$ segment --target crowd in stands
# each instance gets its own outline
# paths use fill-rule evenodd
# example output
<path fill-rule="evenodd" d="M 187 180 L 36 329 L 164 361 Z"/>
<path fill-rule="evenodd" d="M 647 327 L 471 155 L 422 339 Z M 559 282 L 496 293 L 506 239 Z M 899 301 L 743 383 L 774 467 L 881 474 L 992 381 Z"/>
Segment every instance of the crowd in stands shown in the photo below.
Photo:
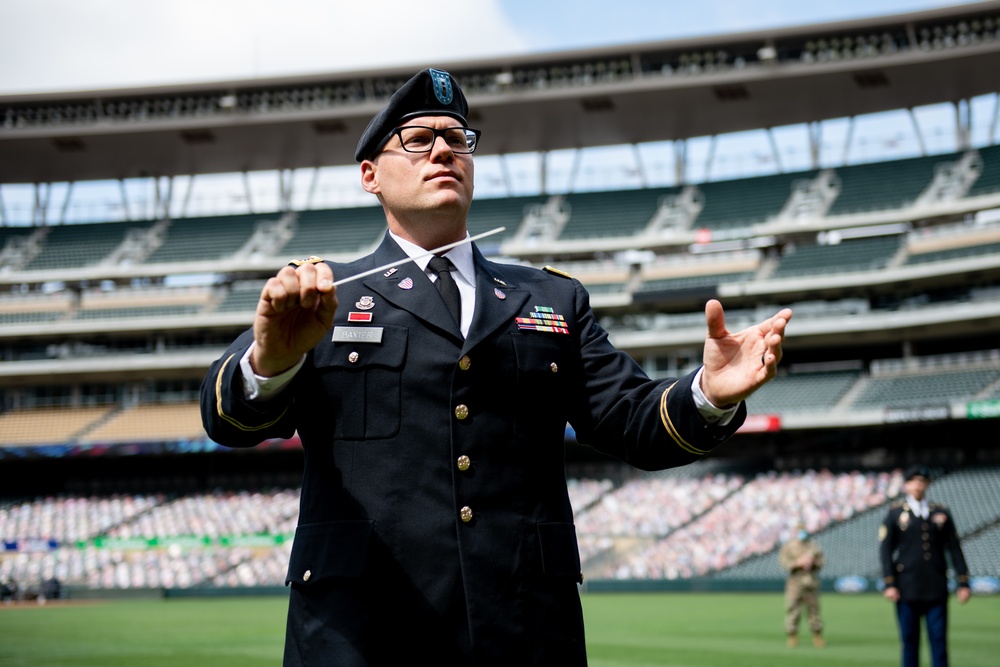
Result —
<path fill-rule="evenodd" d="M 72 586 L 103 589 L 281 586 L 284 580 L 297 514 L 298 488 L 279 488 L 255 491 L 229 491 L 171 496 L 166 494 L 56 497 L 9 502 L 0 506 L 0 537 L 7 550 L 0 552 L 0 582 L 20 582 L 23 588 L 53 579 Z M 658 473 L 644 473 L 617 484 L 608 479 L 571 479 L 569 485 L 585 571 L 593 579 L 683 579 L 713 575 L 760 555 L 773 554 L 802 521 L 813 534 L 848 526 L 859 517 L 866 533 L 857 548 L 872 550 L 871 515 L 901 493 L 902 477 L 899 470 L 832 472 L 827 469 L 753 474 L 708 472 L 696 465 L 689 471 L 684 468 Z M 974 524 L 978 538 L 1000 525 L 1000 508 Z M 982 574 L 1000 575 L 1000 562 L 996 558 L 978 563 Z M 979 478 L 998 479 L 999 470 L 985 470 Z"/>
<path fill-rule="evenodd" d="M 898 473 L 865 473 L 857 472 L 837 474 L 827 471 L 796 473 L 778 473 L 773 471 L 758 475 L 715 504 L 695 521 L 688 522 L 655 543 L 624 561 L 610 566 L 602 574 L 606 577 L 625 579 L 663 578 L 672 579 L 697 577 L 732 566 L 754 555 L 768 552 L 789 539 L 800 521 L 813 534 L 834 523 L 849 520 L 857 513 L 882 504 L 900 491 L 902 480 Z M 664 497 L 658 506 L 675 512 L 678 502 Z"/>

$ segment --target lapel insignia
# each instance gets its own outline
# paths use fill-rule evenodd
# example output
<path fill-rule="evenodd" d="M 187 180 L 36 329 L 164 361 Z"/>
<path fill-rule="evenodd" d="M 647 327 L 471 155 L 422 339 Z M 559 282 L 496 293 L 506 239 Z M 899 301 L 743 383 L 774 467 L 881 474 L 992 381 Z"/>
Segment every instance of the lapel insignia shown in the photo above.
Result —
<path fill-rule="evenodd" d="M 386 277 L 389 277 L 398 271 L 398 267 L 395 267 L 391 268 L 383 274 L 385 278 Z"/>
<path fill-rule="evenodd" d="M 362 296 L 358 302 L 357 301 L 355 305 L 358 309 L 363 310 L 371 310 L 374 306 L 374 300 L 372 296 Z"/>
<path fill-rule="evenodd" d="M 494 277 L 493 280 L 498 284 L 505 287 L 507 286 L 505 282 L 499 278 Z"/>
<path fill-rule="evenodd" d="M 515 318 L 519 330 L 528 330 L 564 334 L 570 333 L 563 315 L 555 313 L 551 307 L 541 306 L 535 306 L 535 310 L 524 317 Z"/>
<path fill-rule="evenodd" d="M 498 288 L 494 288 L 494 292 L 498 299 L 502 300 L 506 299 L 506 294 Z"/>
<path fill-rule="evenodd" d="M 406 277 L 399 282 L 398 285 L 399 288 L 406 290 L 412 289 L 414 284 L 412 278 Z"/>

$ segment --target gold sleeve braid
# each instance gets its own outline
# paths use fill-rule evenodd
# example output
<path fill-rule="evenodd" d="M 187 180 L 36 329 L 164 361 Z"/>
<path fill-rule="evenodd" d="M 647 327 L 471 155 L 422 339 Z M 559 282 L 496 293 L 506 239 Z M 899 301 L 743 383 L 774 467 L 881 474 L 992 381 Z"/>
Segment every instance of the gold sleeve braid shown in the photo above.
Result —
<path fill-rule="evenodd" d="M 236 355 L 232 354 L 223 362 L 218 371 L 215 385 L 217 406 L 216 405 L 217 412 L 222 419 L 242 431 L 251 432 L 263 429 L 273 425 L 282 419 L 287 411 L 287 406 L 276 419 L 261 425 L 255 426 L 249 426 L 242 423 L 230 416 L 225 414 L 223 409 L 222 392 L 222 379 L 225 369 L 228 364 Z"/>
<path fill-rule="evenodd" d="M 660 418 L 667 432 L 679 447 L 692 454 L 699 456 L 703 456 L 709 453 L 710 450 L 703 450 L 698 448 L 684 440 L 681 436 L 679 432 L 673 424 L 669 414 L 667 401 L 670 390 L 675 386 L 676 382 L 668 387 L 662 394 L 660 402 Z"/>

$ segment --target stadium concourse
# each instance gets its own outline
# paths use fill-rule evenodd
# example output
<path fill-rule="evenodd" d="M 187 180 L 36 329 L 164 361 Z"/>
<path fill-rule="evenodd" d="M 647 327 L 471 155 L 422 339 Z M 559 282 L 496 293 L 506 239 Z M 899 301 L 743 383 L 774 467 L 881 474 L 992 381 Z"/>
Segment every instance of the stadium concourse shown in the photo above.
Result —
<path fill-rule="evenodd" d="M 986 2 L 911 14 L 753 33 L 446 65 L 465 87 L 484 133 L 483 156 L 669 141 L 676 166 L 669 182 L 555 191 L 542 172 L 533 191 L 477 198 L 468 220 L 471 234 L 506 227 L 480 247 L 502 261 L 555 265 L 584 282 L 603 326 L 653 377 L 686 373 L 700 360 L 706 299 L 721 299 L 733 330 L 787 305 L 795 311 L 779 376 L 749 400 L 750 418 L 735 439 L 701 463 L 661 473 L 639 473 L 599 456 L 566 432 L 567 471 L 588 588 L 711 583 L 718 587 L 781 586 L 776 551 L 802 520 L 827 554 L 826 583 L 873 589 L 877 575 L 876 526 L 901 489 L 900 469 L 918 461 L 936 472 L 932 498 L 951 506 L 979 591 L 996 590 L 1000 568 L 1000 279 L 1000 154 L 995 135 L 998 113 L 982 119 L 971 110 L 1000 106 L 992 73 L 1000 63 L 1000 2 Z M 341 261 L 366 253 L 385 231 L 380 209 L 373 206 L 310 206 L 311 197 L 293 198 L 288 170 L 346 164 L 366 119 L 410 71 L 402 69 L 305 78 L 0 98 L 0 582 L 14 580 L 24 591 L 54 577 L 74 592 L 281 586 L 294 529 L 301 458 L 296 438 L 235 452 L 209 442 L 201 426 L 196 395 L 206 367 L 250 323 L 262 282 L 289 259 L 313 254 Z M 774 173 L 694 179 L 687 149 L 696 139 L 796 124 L 806 127 L 808 165 L 784 170 L 776 150 Z M 280 179 L 282 194 L 274 210 L 253 210 L 248 176 L 247 209 L 223 215 L 195 212 L 171 192 L 175 178 L 267 169 Z M 920 148 L 912 155 L 849 161 L 850 134 L 834 160 L 819 135 L 824 123 L 895 110 L 912 116 Z M 69 184 L 63 206 L 47 200 L 52 184 L 135 178 L 154 180 L 159 195 L 148 215 L 133 217 L 127 202 L 100 220 L 72 221 Z M 931 152 L 911 110 L 935 104 L 954 105 L 954 142 Z M 5 192 L 33 183 L 34 205 L 26 221 L 4 208 Z"/>

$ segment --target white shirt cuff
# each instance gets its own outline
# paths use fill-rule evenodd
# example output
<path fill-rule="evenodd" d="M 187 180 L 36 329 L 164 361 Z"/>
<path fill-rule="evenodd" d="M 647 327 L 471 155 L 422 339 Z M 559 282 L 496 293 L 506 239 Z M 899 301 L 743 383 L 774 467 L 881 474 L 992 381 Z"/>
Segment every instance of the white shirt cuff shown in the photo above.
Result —
<path fill-rule="evenodd" d="M 721 408 L 717 407 L 708 400 L 701 387 L 701 379 L 704 369 L 703 365 L 697 372 L 692 382 L 692 392 L 695 405 L 707 423 L 722 426 L 727 426 L 736 413 L 739 405 L 729 408 Z"/>
<path fill-rule="evenodd" d="M 305 362 L 306 355 L 293 367 L 274 377 L 266 377 L 255 374 L 250 362 L 250 357 L 255 345 L 253 342 L 241 359 L 240 363 L 243 379 L 244 399 L 250 401 L 266 401 L 278 395 L 288 385 Z"/>

